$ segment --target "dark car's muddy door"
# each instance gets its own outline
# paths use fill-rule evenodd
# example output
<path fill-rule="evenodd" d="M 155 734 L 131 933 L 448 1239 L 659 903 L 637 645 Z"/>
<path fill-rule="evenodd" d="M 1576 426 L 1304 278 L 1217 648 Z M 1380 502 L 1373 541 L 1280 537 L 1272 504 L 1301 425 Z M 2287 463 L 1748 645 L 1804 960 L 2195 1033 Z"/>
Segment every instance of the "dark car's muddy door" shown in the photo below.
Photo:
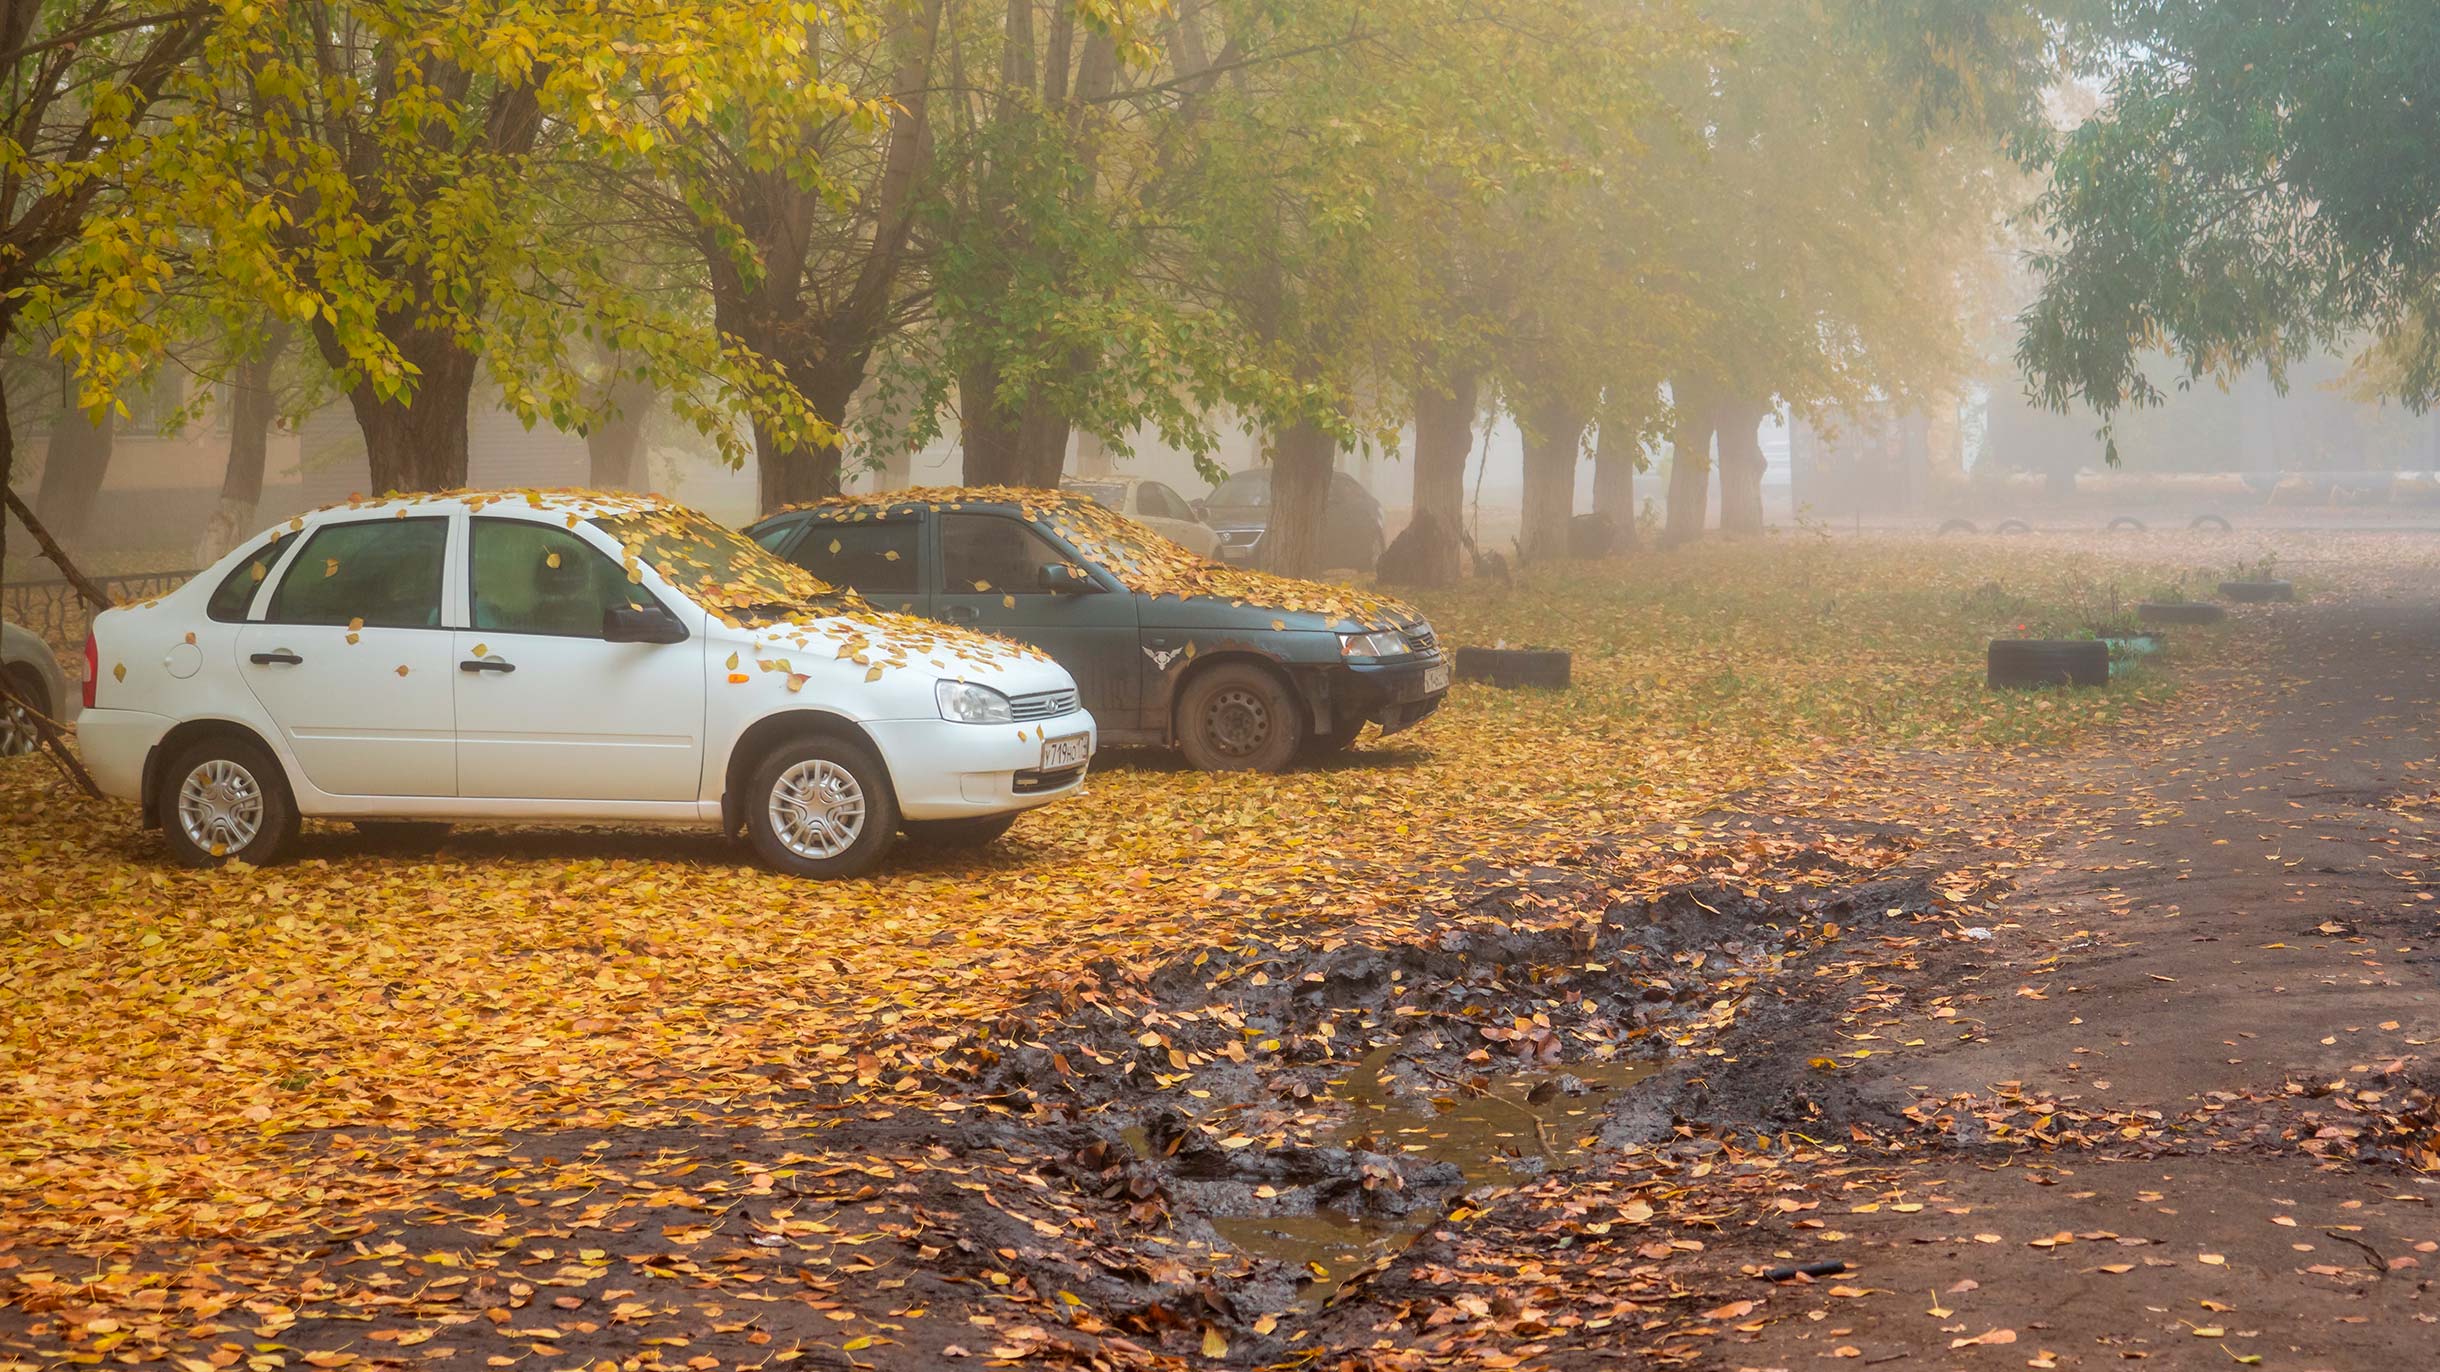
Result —
<path fill-rule="evenodd" d="M 1136 598 L 1095 569 L 1084 566 L 1029 525 L 1012 516 L 986 512 L 942 512 L 937 515 L 941 573 L 933 609 L 938 617 L 1034 644 L 1050 654 L 1078 680 L 1084 704 L 1105 729 L 1129 730 L 1138 727 L 1141 699 Z M 1045 566 L 1067 567 L 1078 585 L 1093 588 L 1083 593 L 1046 590 L 1042 580 Z"/>

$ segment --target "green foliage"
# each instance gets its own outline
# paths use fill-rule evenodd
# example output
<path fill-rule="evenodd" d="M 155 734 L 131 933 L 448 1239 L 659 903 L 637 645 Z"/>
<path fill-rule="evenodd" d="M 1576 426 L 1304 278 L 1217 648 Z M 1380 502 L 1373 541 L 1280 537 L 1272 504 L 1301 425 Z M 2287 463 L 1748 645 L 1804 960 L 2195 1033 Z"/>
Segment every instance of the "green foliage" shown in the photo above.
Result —
<path fill-rule="evenodd" d="M 2440 10 L 2422 0 L 2371 0 L 2341 5 L 2185 0 L 2116 0 L 2079 33 L 2109 94 L 2104 111 L 2032 153 L 2048 184 L 2038 207 L 2050 240 L 2035 261 L 2043 293 L 2023 318 L 2017 358 L 2044 402 L 2058 409 L 2082 399 L 2106 414 L 2160 402 L 2164 388 L 2145 368 L 2146 350 L 2166 351 L 2188 378 L 2228 378 L 2263 363 L 2281 383 L 2293 360 L 2370 333 L 2378 339 L 2368 359 L 2379 389 L 2421 409 L 2440 400 L 2440 234 L 2439 108 L 2431 98 L 2432 73 L 2440 68 Z"/>

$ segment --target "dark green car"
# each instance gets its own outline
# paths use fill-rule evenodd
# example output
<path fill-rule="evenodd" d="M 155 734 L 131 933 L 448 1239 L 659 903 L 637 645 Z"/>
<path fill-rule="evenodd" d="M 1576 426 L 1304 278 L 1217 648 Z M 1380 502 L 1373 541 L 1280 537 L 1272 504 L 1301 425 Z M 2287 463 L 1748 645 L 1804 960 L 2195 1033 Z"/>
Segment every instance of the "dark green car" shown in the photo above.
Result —
<path fill-rule="evenodd" d="M 838 498 L 774 515 L 747 528 L 748 536 L 832 584 L 853 588 L 874 604 L 979 628 L 1041 647 L 1074 676 L 1107 744 L 1179 747 L 1194 766 L 1208 770 L 1282 770 L 1304 756 L 1345 748 L 1369 722 L 1390 734 L 1413 726 L 1438 708 L 1448 688 L 1450 670 L 1429 624 L 1407 605 L 1348 588 L 1278 577 L 1207 561 L 1086 499 L 1050 491 L 994 488 L 913 490 Z"/>

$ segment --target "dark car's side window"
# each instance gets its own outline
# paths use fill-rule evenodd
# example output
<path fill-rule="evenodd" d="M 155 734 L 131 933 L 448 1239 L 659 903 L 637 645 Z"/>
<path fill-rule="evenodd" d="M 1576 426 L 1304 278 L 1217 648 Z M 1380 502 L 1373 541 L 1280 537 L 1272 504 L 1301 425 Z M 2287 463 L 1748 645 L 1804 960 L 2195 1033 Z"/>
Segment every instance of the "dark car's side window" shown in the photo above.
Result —
<path fill-rule="evenodd" d="M 1023 523 L 996 515 L 950 513 L 940 517 L 943 564 L 943 591 L 953 595 L 991 593 L 1040 594 L 1040 568 L 1049 563 L 1075 564 L 1068 556 Z"/>
<path fill-rule="evenodd" d="M 630 582 L 620 565 L 566 529 L 523 520 L 480 518 L 473 521 L 470 580 L 471 625 L 480 631 L 600 639 L 609 608 L 652 608 L 660 604 L 643 586 Z"/>
<path fill-rule="evenodd" d="M 781 520 L 760 527 L 750 532 L 752 539 L 767 551 L 778 553 L 803 525 L 805 521 L 801 519 Z"/>
<path fill-rule="evenodd" d="M 443 568 L 447 542 L 446 518 L 410 518 L 329 524 L 315 530 L 283 575 L 270 603 L 267 620 L 272 623 L 346 626 L 360 619 L 365 627 L 419 628 L 440 626 Z"/>
<path fill-rule="evenodd" d="M 261 584 L 276 567 L 282 554 L 299 536 L 297 531 L 290 529 L 238 564 L 215 589 L 207 603 L 207 616 L 216 622 L 237 623 L 244 621 Z"/>
<path fill-rule="evenodd" d="M 872 600 L 899 599 L 921 592 L 918 547 L 921 524 L 913 519 L 876 522 L 842 523 L 814 522 L 790 555 L 792 560 L 828 584 L 850 588 Z"/>

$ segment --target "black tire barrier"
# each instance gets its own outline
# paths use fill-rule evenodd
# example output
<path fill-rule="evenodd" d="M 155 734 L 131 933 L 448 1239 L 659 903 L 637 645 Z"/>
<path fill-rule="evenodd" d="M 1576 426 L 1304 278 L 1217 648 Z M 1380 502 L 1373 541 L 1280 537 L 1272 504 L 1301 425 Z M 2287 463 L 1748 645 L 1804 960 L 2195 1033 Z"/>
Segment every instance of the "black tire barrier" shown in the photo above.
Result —
<path fill-rule="evenodd" d="M 2224 517 L 2214 514 L 2206 514 L 2195 517 L 2189 525 L 2191 531 L 2227 533 L 2233 532 L 2233 527 L 2230 521 Z"/>
<path fill-rule="evenodd" d="M 2011 536 L 2028 535 L 2033 532 L 2030 525 L 2020 520 L 2011 519 L 2003 521 L 1994 527 L 1994 535 Z"/>
<path fill-rule="evenodd" d="M 1461 680 L 1478 681 L 1499 688 L 1535 688 L 1557 690 L 1568 689 L 1572 680 L 1572 657 L 1568 652 L 1553 650 L 1475 648 L 1460 647 L 1456 653 L 1455 674 Z"/>
<path fill-rule="evenodd" d="M 2105 686 L 2109 679 L 2109 645 L 2098 640 L 1994 640 L 1989 643 L 1987 662 L 1987 685 L 1993 689 L 2068 686 Z"/>
<path fill-rule="evenodd" d="M 2146 524 L 2141 520 L 2127 516 L 2122 516 L 2111 519 L 2104 531 L 2113 533 L 2125 531 L 2141 533 L 2148 532 Z"/>
<path fill-rule="evenodd" d="M 2143 623 L 2165 625 L 2204 625 L 2220 623 L 2227 619 L 2227 611 L 2223 606 L 2200 602 L 2149 602 L 2138 605 L 2138 616 Z"/>
<path fill-rule="evenodd" d="M 1978 528 L 1972 521 L 1960 518 L 1953 518 L 1945 521 L 1939 526 L 1937 533 L 1942 536 L 1953 534 L 1975 535 L 1979 533 Z"/>
<path fill-rule="evenodd" d="M 2261 580 L 2257 581 L 2228 581 L 2220 583 L 2218 590 L 2223 598 L 2240 604 L 2257 604 L 2294 601 L 2293 583 L 2285 580 Z"/>

